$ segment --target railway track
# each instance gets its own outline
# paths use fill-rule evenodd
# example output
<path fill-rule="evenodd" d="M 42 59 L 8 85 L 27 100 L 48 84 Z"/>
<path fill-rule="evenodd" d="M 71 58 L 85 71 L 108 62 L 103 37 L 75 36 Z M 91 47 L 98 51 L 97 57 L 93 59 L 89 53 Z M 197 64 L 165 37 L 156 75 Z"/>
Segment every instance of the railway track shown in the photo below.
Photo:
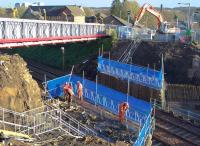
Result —
<path fill-rule="evenodd" d="M 53 79 L 57 77 L 65 75 L 66 74 L 62 71 L 55 69 L 52 68 L 44 65 L 43 64 L 39 64 L 31 61 L 28 61 L 28 68 L 29 68 L 34 79 L 38 81 L 40 83 L 44 82 L 44 77 L 46 74 L 46 79 L 49 80 Z"/>
<path fill-rule="evenodd" d="M 153 137 L 153 146 L 161 146 L 165 145 L 174 146 L 200 146 L 200 128 L 178 118 L 174 117 L 171 114 L 163 112 L 164 111 L 157 110 L 156 113 L 156 125 Z"/>
<path fill-rule="evenodd" d="M 175 117 L 171 114 L 164 112 L 160 110 L 156 110 L 156 123 L 155 130 L 153 136 L 152 145 L 155 146 L 200 146 L 200 127 L 195 126 L 185 121 Z M 28 66 L 31 71 L 33 78 L 40 82 L 40 83 L 44 81 L 44 74 L 46 74 L 46 76 L 47 80 L 48 80 L 64 75 L 64 72 L 54 69 L 44 66 L 46 65 L 36 64 L 32 62 L 28 62 Z"/>

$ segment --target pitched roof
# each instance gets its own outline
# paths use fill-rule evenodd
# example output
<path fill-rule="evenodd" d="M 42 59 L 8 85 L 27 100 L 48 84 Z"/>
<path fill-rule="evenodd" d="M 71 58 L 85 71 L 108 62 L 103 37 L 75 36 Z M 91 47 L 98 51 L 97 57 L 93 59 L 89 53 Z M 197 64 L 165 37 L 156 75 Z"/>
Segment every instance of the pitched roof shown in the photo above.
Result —
<path fill-rule="evenodd" d="M 86 16 L 95 16 L 95 14 L 94 10 L 91 9 L 87 7 L 85 7 L 83 8 Z"/>
<path fill-rule="evenodd" d="M 110 15 L 121 23 L 126 26 L 133 26 L 131 25 L 133 24 L 129 23 L 123 19 L 120 18 L 114 15 Z"/>
<path fill-rule="evenodd" d="M 48 16 L 57 16 L 61 14 L 65 9 L 69 9 L 70 10 L 72 15 L 77 16 L 85 16 L 85 14 L 83 10 L 78 6 L 74 6 L 76 5 L 72 6 L 30 6 L 29 8 L 34 11 L 37 11 L 43 13 L 44 8 L 46 12 L 47 17 Z"/>
<path fill-rule="evenodd" d="M 106 14 L 102 13 L 97 13 L 96 15 L 97 17 L 106 18 L 108 16 Z"/>
<path fill-rule="evenodd" d="M 85 16 L 84 9 L 83 11 L 80 7 L 76 6 L 67 6 L 67 7 L 71 12 L 72 15 L 77 16 Z"/>

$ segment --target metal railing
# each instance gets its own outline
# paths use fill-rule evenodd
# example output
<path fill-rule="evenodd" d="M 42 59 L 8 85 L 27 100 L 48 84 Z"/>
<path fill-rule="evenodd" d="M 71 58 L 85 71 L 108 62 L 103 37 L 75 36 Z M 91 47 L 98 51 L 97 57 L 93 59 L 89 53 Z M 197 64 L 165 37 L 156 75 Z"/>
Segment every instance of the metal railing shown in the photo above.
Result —
<path fill-rule="evenodd" d="M 68 113 L 63 111 L 60 109 L 59 110 L 61 115 L 61 119 L 64 121 L 68 121 L 66 122 L 70 124 L 74 127 L 77 127 L 75 128 L 82 132 L 86 135 L 89 135 L 96 136 L 97 134 L 95 131 L 89 128 L 85 125 L 83 124 L 79 121 L 74 118 L 69 114 Z M 56 107 L 54 107 L 48 104 L 47 106 L 52 109 L 54 109 L 60 105 L 57 103 L 56 102 Z"/>
<path fill-rule="evenodd" d="M 123 63 L 131 63 L 132 65 L 132 59 L 133 55 L 137 49 L 140 44 L 141 44 L 142 40 L 140 38 L 136 38 L 133 43 L 131 43 L 130 47 L 125 50 L 123 54 L 124 55 L 120 57 L 121 59 L 117 60 Z"/>
<path fill-rule="evenodd" d="M 134 144 L 134 146 L 143 146 L 147 139 L 147 138 L 152 131 L 153 130 L 152 126 L 154 125 L 152 125 L 153 123 L 154 118 L 153 120 L 152 115 L 153 108 L 152 111 L 151 111 L 146 119 L 146 120 L 140 131 L 137 139 Z"/>
<path fill-rule="evenodd" d="M 60 109 L 53 107 L 48 106 L 44 106 L 32 110 L 21 113 L 16 112 L 3 108 L 0 107 L 0 125 L 4 130 L 8 129 L 15 132 L 29 135 L 36 138 L 36 139 L 42 135 L 44 135 L 55 130 L 62 130 L 66 134 L 75 137 L 82 137 L 86 135 L 92 135 L 96 136 L 96 133 L 92 130 L 86 126 L 82 124 L 77 120 L 72 117 L 66 113 L 65 113 Z"/>
<path fill-rule="evenodd" d="M 177 105 L 176 105 L 169 103 L 164 104 L 166 105 L 164 109 L 162 108 L 162 104 L 161 101 L 157 100 L 151 99 L 151 103 L 154 103 L 155 101 L 155 107 L 158 109 L 160 109 L 165 111 L 169 113 L 169 112 L 173 112 L 174 116 L 181 117 L 185 120 L 190 121 L 192 121 L 194 124 L 199 125 L 200 125 L 200 114 L 193 112 L 189 110 L 184 109 L 180 107 Z"/>
<path fill-rule="evenodd" d="M 0 39 L 13 39 L 34 38 L 44 38 L 55 37 L 76 36 L 92 35 L 101 34 L 105 34 L 105 29 L 110 27 L 103 24 L 94 23 L 79 23 L 59 21 L 52 21 L 36 20 L 20 19 L 4 18 L 0 18 Z"/>
<path fill-rule="evenodd" d="M 11 111 L 13 110 L 10 110 L 0 107 L 0 119 L 1 129 L 5 130 L 9 130 L 12 129 L 12 131 L 21 133 L 25 134 L 29 134 L 29 132 L 30 128 L 29 123 L 32 118 L 33 117 L 30 117 L 22 113 Z M 24 133 L 20 131 L 24 131 L 24 130 L 28 132 L 26 133 Z"/>

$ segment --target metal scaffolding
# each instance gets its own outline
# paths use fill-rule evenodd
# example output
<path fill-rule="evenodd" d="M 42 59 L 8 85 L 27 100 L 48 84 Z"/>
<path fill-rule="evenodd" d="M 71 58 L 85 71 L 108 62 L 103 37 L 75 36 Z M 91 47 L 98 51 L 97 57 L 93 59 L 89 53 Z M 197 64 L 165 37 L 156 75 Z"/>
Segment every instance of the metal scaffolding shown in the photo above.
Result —
<path fill-rule="evenodd" d="M 3 108 L 0 107 L 0 129 L 15 132 L 16 134 L 11 136 L 15 137 L 19 137 L 17 135 L 23 134 L 22 136 L 26 139 L 25 135 L 30 136 L 31 139 L 34 140 L 34 143 L 50 140 L 51 138 L 47 136 L 47 133 L 52 133 L 55 131 L 59 131 L 59 136 L 64 135 L 72 136 L 73 137 L 78 138 L 83 137 L 87 135 L 91 135 L 96 136 L 96 132 L 86 126 L 82 124 L 77 120 L 72 117 L 67 113 L 58 108 L 52 106 L 46 105 L 41 107 L 21 113 L 16 112 Z"/>

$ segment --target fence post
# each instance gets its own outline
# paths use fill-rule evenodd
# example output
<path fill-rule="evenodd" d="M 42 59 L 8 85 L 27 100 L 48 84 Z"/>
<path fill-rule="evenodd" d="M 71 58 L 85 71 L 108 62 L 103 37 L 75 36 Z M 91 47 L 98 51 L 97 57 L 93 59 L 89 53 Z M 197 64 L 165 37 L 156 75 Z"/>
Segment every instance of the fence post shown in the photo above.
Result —
<path fill-rule="evenodd" d="M 139 121 L 139 134 L 141 131 L 141 118 Z"/>
<path fill-rule="evenodd" d="M 34 115 L 34 121 L 33 130 L 35 135 L 36 131 L 35 129 L 37 128 L 35 127 L 36 125 L 36 117 Z"/>
<path fill-rule="evenodd" d="M 155 118 L 155 114 L 156 110 L 155 112 L 156 108 L 156 99 L 154 99 L 154 104 L 153 111 L 154 109 L 153 114 L 154 119 Z"/>
<path fill-rule="evenodd" d="M 16 131 L 16 115 L 14 113 L 14 117 L 15 129 L 15 133 Z"/>
<path fill-rule="evenodd" d="M 95 108 L 96 106 L 97 102 L 96 104 L 97 100 L 96 102 L 97 98 L 97 91 L 98 93 L 97 89 L 98 79 L 98 75 L 96 75 L 96 89 L 95 102 Z"/>
<path fill-rule="evenodd" d="M 80 126 L 79 121 L 78 124 L 78 137 L 80 133 L 80 128 L 79 130 Z"/>
<path fill-rule="evenodd" d="M 82 82 L 83 86 L 83 97 L 81 98 L 85 97 L 84 94 L 85 83 L 84 78 L 85 78 L 84 69 L 83 72 Z"/>
<path fill-rule="evenodd" d="M 4 108 L 3 110 L 3 128 L 5 131 L 5 126 L 4 119 L 5 121 L 4 116 Z"/>
<path fill-rule="evenodd" d="M 61 114 L 61 110 L 59 110 L 60 115 L 59 116 L 59 128 L 61 125 L 61 117 L 62 119 Z"/>

